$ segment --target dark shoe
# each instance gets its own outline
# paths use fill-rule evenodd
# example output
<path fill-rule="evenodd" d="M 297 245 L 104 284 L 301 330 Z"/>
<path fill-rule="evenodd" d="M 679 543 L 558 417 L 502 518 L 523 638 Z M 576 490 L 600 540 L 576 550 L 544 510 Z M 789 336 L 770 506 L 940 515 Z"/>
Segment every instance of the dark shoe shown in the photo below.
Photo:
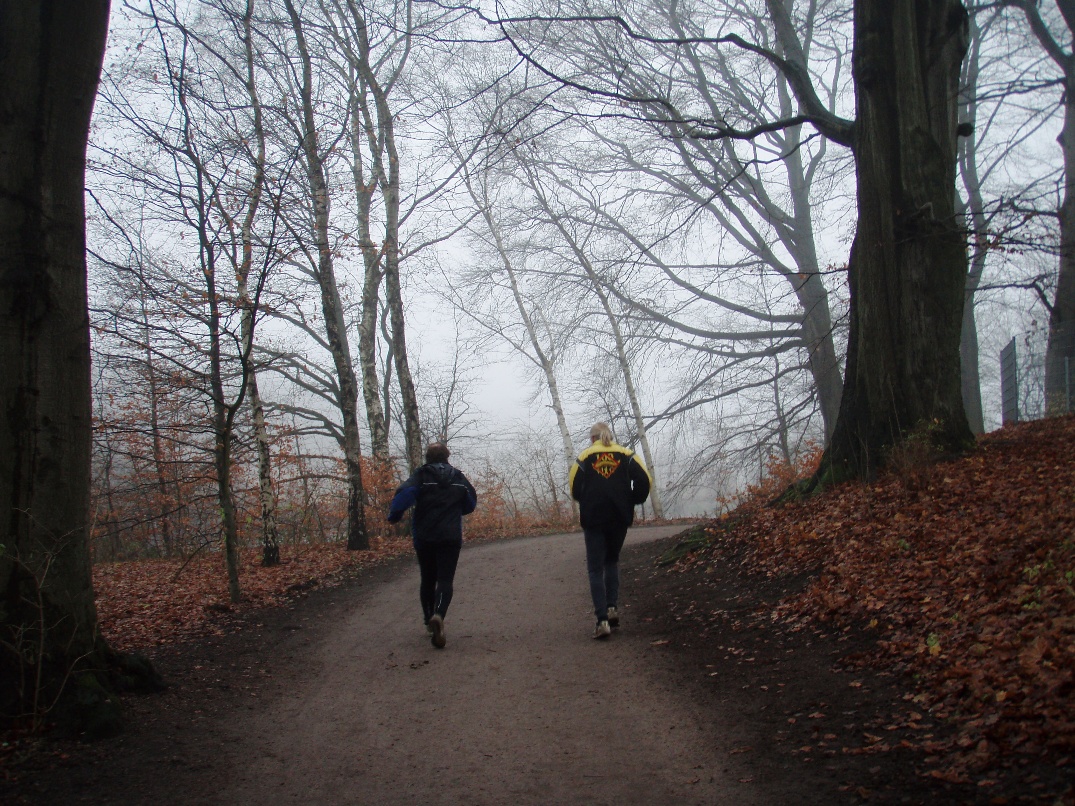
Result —
<path fill-rule="evenodd" d="M 603 620 L 602 621 L 598 621 L 593 634 L 593 638 L 600 640 L 607 639 L 611 634 L 611 628 L 608 620 Z"/>
<path fill-rule="evenodd" d="M 443 618 L 440 614 L 436 614 L 430 619 L 429 626 L 432 632 L 431 641 L 433 646 L 437 648 L 445 648 L 446 641 Z"/>
<path fill-rule="evenodd" d="M 620 627 L 620 621 L 617 609 L 616 607 L 608 607 L 608 623 L 611 628 L 616 629 Z"/>

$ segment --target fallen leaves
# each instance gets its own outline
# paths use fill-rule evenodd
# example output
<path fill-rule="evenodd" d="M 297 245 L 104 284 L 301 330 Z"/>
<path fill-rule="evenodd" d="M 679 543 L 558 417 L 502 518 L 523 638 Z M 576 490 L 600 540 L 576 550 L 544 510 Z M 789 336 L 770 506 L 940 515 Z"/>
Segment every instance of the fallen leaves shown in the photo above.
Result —
<path fill-rule="evenodd" d="M 917 708 L 956 726 L 958 741 L 942 743 L 921 739 L 918 746 L 945 766 L 930 773 L 941 781 L 962 783 L 995 764 L 1013 764 L 1021 754 L 1069 762 L 1075 746 L 1075 419 L 1070 416 L 1009 427 L 981 439 L 976 451 L 960 459 L 916 469 L 913 484 L 895 472 L 870 484 L 844 484 L 808 501 L 769 508 L 760 499 L 705 527 L 710 545 L 681 559 L 682 568 L 718 564 L 723 546 L 748 546 L 745 567 L 769 578 L 812 572 L 814 580 L 800 593 L 779 603 L 769 618 L 797 631 L 808 621 L 831 626 L 863 625 L 878 635 L 877 650 L 854 660 L 860 665 L 913 675 L 917 687 L 909 699 Z M 879 736 L 867 734 L 864 753 L 889 749 Z M 922 717 L 916 712 L 903 721 L 917 723 Z"/>
<path fill-rule="evenodd" d="M 240 573 L 241 603 L 230 603 L 222 558 L 215 554 L 194 559 L 185 564 L 182 560 L 153 560 L 95 565 L 93 570 L 99 623 L 104 636 L 115 649 L 129 651 L 176 642 L 185 638 L 224 633 L 229 613 L 285 602 L 315 587 L 335 584 L 349 573 L 411 551 L 410 539 L 376 540 L 370 551 L 348 552 L 342 543 L 283 547 L 281 565 L 262 567 L 258 548 L 241 552 Z"/>

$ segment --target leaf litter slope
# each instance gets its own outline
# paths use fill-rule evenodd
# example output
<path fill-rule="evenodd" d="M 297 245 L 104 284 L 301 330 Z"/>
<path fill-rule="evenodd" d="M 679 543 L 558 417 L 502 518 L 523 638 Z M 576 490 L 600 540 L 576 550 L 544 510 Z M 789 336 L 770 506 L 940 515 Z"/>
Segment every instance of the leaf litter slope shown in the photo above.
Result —
<path fill-rule="evenodd" d="M 822 631 L 831 638 L 861 632 L 865 643 L 840 657 L 842 665 L 853 670 L 871 669 L 895 676 L 905 701 L 895 718 L 862 733 L 854 746 L 838 748 L 843 754 L 903 752 L 924 776 L 957 786 L 950 793 L 953 800 L 1073 802 L 1075 742 L 1075 417 L 1069 416 L 1007 427 L 984 437 L 970 455 L 934 464 L 908 464 L 870 484 L 843 484 L 811 500 L 775 508 L 756 503 L 700 527 L 665 557 L 676 572 L 704 580 L 734 567 L 740 586 L 758 588 L 793 580 L 741 623 L 712 601 L 673 602 L 671 608 L 715 636 L 748 623 L 755 629 Z"/>

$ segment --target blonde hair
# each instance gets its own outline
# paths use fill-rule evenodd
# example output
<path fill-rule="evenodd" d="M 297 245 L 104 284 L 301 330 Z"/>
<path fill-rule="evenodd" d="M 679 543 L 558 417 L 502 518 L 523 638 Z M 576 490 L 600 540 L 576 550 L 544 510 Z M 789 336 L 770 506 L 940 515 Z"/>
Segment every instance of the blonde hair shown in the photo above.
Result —
<path fill-rule="evenodd" d="M 606 446 L 610 446 L 613 442 L 614 438 L 611 430 L 608 424 L 604 422 L 598 422 L 593 425 L 590 430 L 590 435 L 591 441 L 600 440 Z"/>

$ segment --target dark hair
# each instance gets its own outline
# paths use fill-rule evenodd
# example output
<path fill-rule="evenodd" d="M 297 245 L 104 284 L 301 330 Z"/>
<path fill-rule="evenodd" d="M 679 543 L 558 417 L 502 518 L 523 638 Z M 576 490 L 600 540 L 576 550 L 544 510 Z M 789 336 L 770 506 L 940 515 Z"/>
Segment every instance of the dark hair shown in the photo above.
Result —
<path fill-rule="evenodd" d="M 445 443 L 436 442 L 429 445 L 426 450 L 425 458 L 427 463 L 446 463 L 451 453 Z"/>

